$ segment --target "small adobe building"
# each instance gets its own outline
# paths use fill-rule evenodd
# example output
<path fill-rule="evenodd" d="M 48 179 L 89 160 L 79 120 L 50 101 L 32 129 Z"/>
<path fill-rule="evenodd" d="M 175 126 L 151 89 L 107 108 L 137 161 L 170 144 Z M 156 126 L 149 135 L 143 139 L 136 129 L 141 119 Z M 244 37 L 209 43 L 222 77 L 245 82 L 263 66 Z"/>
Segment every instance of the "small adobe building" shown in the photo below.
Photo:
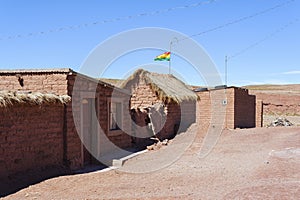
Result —
<path fill-rule="evenodd" d="M 212 119 L 211 116 L 220 117 L 218 120 L 223 124 L 223 128 L 233 129 L 240 128 L 248 128 L 261 127 L 262 123 L 262 101 L 256 101 L 256 95 L 250 95 L 247 89 L 238 87 L 223 87 L 216 87 L 211 89 L 203 88 L 198 89 L 194 90 L 197 94 L 199 96 L 199 100 L 197 106 L 198 110 L 197 115 L 197 121 L 203 129 L 207 129 L 211 123 Z M 214 103 L 215 107 L 211 104 Z M 221 111 L 223 106 L 223 112 Z"/>
<path fill-rule="evenodd" d="M 48 167 L 63 166 L 73 170 L 78 169 L 90 164 L 97 163 L 96 158 L 112 151 L 111 146 L 107 146 L 108 141 L 112 143 L 117 147 L 126 148 L 131 146 L 131 135 L 126 133 L 131 131 L 131 126 L 128 105 L 130 94 L 124 90 L 98 80 L 79 73 L 67 68 L 68 69 L 48 69 L 0 70 L 0 149 L 1 156 L 0 161 L 0 177 L 32 169 L 39 169 Z M 89 145 L 86 146 L 92 146 L 93 156 L 83 144 L 81 138 Z M 99 136 L 100 128 L 103 135 Z"/>
<path fill-rule="evenodd" d="M 171 74 L 160 74 L 146 71 L 142 69 L 139 69 L 132 74 L 128 79 L 123 82 L 121 88 L 128 90 L 131 95 L 130 102 L 131 115 L 134 123 L 132 124 L 133 134 L 138 138 L 149 138 L 154 136 L 161 140 L 173 138 L 177 133 L 186 130 L 192 123 L 196 122 L 196 103 L 198 96 L 181 81 Z"/>

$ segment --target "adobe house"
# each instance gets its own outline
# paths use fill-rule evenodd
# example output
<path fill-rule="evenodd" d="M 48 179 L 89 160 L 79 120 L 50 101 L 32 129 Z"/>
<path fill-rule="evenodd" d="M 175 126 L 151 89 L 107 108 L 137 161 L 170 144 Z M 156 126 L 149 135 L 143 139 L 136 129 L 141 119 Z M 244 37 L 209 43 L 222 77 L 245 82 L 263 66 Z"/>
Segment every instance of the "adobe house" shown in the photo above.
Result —
<path fill-rule="evenodd" d="M 211 89 L 203 88 L 195 91 L 199 97 L 198 106 L 197 120 L 203 128 L 208 128 L 211 120 L 212 112 L 219 112 L 219 110 L 215 111 L 212 110 L 212 101 L 216 102 L 221 106 L 225 106 L 225 112 L 224 116 L 226 116 L 224 120 L 224 128 L 232 129 L 239 128 L 249 128 L 260 127 L 262 119 L 261 117 L 262 109 L 261 102 L 256 102 L 256 98 L 255 95 L 250 95 L 247 89 L 236 87 L 232 87 L 220 88 L 216 87 Z"/>
<path fill-rule="evenodd" d="M 70 69 L 27 69 L 25 70 L 1 70 L 0 73 L 0 111 L 1 115 L 0 124 L 0 150 L 1 154 L 0 163 L 0 176 L 32 168 L 37 169 L 52 165 L 64 165 L 71 169 L 78 169 L 82 167 L 96 162 L 95 157 L 101 156 L 113 150 L 105 144 L 109 141 L 119 148 L 126 148 L 131 146 L 131 136 L 126 133 L 131 132 L 131 126 L 128 107 L 130 94 L 125 91 L 109 84 L 76 72 Z M 83 136 L 85 141 L 95 143 L 93 151 L 96 155 L 91 155 L 79 138 Z M 104 134 L 99 137 L 100 127 Z M 96 114 L 92 114 L 93 108 Z M 96 125 L 98 121 L 100 126 Z"/>
<path fill-rule="evenodd" d="M 130 106 L 132 113 L 132 118 L 134 122 L 133 126 L 133 134 L 135 134 L 138 140 L 141 138 L 149 138 L 154 136 L 161 140 L 174 137 L 179 132 L 184 130 L 189 126 L 196 121 L 196 107 L 197 95 L 192 91 L 181 81 L 172 75 L 168 74 L 159 74 L 146 71 L 142 69 L 139 69 L 132 74 L 128 79 L 123 82 L 121 87 L 129 91 L 131 95 L 130 102 Z M 138 144 L 141 141 L 137 141 Z"/>

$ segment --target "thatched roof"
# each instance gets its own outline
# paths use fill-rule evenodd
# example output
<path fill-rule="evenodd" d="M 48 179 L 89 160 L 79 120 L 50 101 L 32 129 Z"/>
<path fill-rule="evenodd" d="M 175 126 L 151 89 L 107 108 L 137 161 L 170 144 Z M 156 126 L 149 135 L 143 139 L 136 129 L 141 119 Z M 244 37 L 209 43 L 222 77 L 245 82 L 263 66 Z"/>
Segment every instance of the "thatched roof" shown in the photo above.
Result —
<path fill-rule="evenodd" d="M 60 96 L 53 94 L 45 94 L 37 92 L 32 93 L 30 92 L 10 91 L 0 91 L 0 107 L 6 107 L 11 105 L 20 104 L 25 104 L 25 103 L 33 105 L 39 105 L 46 104 L 59 103 L 64 104 L 70 101 L 72 99 L 68 95 L 64 95 Z"/>
<path fill-rule="evenodd" d="M 185 100 L 191 100 L 196 101 L 198 98 L 197 94 L 195 93 L 191 90 L 181 81 L 174 76 L 170 74 L 161 74 L 149 72 L 142 69 L 135 71 L 129 78 L 122 83 L 121 87 L 129 90 L 133 87 L 139 83 L 139 80 L 143 79 L 151 88 L 157 95 L 159 99 L 165 102 L 168 102 L 173 101 L 179 103 Z"/>
<path fill-rule="evenodd" d="M 125 80 L 119 79 L 105 78 L 99 78 L 99 80 L 105 83 L 107 83 L 113 86 L 118 87 L 120 83 L 121 83 Z"/>

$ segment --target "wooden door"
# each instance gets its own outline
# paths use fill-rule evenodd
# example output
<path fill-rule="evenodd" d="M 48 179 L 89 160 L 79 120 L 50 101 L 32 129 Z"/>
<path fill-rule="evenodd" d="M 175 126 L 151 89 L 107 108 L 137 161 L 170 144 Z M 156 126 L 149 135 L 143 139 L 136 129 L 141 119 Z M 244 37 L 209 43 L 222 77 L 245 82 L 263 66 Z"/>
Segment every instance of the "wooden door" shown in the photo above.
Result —
<path fill-rule="evenodd" d="M 97 123 L 97 116 L 95 112 L 97 109 L 97 107 L 95 103 L 95 99 L 91 98 L 87 99 L 84 99 L 82 105 L 82 126 L 84 144 L 83 147 L 83 161 L 84 165 L 86 165 L 98 163 L 96 159 L 92 156 L 91 152 L 92 152 L 97 155 L 98 145 L 99 141 L 98 143 L 97 130 L 98 132 Z"/>

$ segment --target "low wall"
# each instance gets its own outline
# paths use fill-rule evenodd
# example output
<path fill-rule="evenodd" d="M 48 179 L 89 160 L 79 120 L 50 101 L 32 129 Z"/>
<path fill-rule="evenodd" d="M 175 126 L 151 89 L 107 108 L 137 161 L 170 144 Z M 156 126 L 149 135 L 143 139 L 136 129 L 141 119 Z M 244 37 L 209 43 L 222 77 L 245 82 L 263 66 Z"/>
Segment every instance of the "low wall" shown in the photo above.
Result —
<path fill-rule="evenodd" d="M 250 91 L 251 93 L 256 95 L 257 99 L 262 101 L 263 103 L 264 115 L 282 115 L 295 116 L 299 116 L 300 114 L 300 95 L 298 94 L 281 94 L 267 93 L 254 91 Z"/>
<path fill-rule="evenodd" d="M 5 177 L 15 173 L 22 172 L 32 169 L 41 169 L 52 166 L 59 166 L 63 165 L 63 104 L 40 105 L 18 104 L 8 107 L 0 107 L 0 156 L 0 177 Z"/>

